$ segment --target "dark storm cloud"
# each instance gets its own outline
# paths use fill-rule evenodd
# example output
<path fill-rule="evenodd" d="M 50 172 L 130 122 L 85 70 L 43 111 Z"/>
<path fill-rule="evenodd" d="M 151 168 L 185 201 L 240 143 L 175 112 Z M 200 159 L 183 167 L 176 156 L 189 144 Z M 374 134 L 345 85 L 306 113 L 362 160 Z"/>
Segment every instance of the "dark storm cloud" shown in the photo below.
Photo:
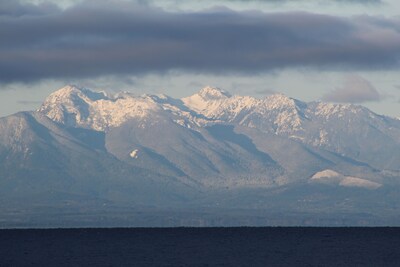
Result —
<path fill-rule="evenodd" d="M 364 16 L 351 18 L 346 18 L 308 13 L 283 13 L 237 12 L 226 10 L 190 13 L 171 13 L 153 8 L 114 1 L 110 3 L 96 1 L 75 6 L 65 10 L 56 10 L 45 5 L 25 10 L 24 15 L 18 16 L 3 13 L 0 17 L 0 82 L 5 83 L 19 81 L 29 82 L 46 78 L 86 78 L 104 75 L 141 74 L 151 72 L 162 72 L 174 69 L 197 72 L 214 73 L 253 73 L 291 67 L 308 67 L 330 69 L 335 68 L 378 69 L 398 67 L 400 51 L 400 24 L 398 20 Z"/>
<path fill-rule="evenodd" d="M 51 3 L 46 3 L 46 2 L 36 5 L 29 3 L 27 3 L 23 4 L 18 1 L 14 0 L 1 0 L 0 5 L 0 16 L 9 16 L 38 15 L 42 15 L 51 13 L 59 11 L 59 9 L 55 4 Z"/>

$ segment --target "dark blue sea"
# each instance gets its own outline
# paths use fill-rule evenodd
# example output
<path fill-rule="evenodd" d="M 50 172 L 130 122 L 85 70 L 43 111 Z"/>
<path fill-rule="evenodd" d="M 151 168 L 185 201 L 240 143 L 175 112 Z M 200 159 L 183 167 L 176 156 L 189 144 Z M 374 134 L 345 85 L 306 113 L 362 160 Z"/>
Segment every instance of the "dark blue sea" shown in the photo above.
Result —
<path fill-rule="evenodd" d="M 272 227 L 258 228 L 140 228 L 86 229 L 30 229 L 0 230 L 0 266 L 164 266 L 400 266 L 400 228 L 330 228 Z"/>

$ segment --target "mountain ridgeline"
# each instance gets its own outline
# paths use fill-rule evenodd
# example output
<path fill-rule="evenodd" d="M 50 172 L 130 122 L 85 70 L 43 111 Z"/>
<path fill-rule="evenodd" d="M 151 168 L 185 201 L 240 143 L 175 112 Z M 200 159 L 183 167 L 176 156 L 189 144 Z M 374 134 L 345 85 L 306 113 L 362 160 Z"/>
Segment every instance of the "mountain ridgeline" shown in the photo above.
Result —
<path fill-rule="evenodd" d="M 330 224 L 333 218 L 340 219 L 331 224 L 399 224 L 400 205 L 397 191 L 400 187 L 400 120 L 380 115 L 358 105 L 315 102 L 307 103 L 277 93 L 261 99 L 248 96 L 237 96 L 216 88 L 206 87 L 190 97 L 176 99 L 163 95 L 147 95 L 137 96 L 125 92 L 112 95 L 72 86 L 66 86 L 48 96 L 39 109 L 33 112 L 22 112 L 0 119 L 0 208 L 3 215 L 0 222 L 18 225 L 22 222 L 43 223 L 55 212 L 65 221 L 65 214 L 77 211 L 80 222 L 99 223 L 98 218 L 83 215 L 92 212 L 107 214 L 104 225 L 112 225 L 109 214 L 114 214 L 116 225 L 145 224 L 151 221 L 156 225 L 208 225 L 211 220 L 216 225 L 230 225 L 234 222 L 241 225 L 299 224 Z M 145 212 L 146 216 L 123 217 L 127 210 L 134 212 Z M 169 215 L 161 216 L 159 210 L 170 211 Z M 164 219 L 174 213 L 172 222 Z M 153 212 L 164 218 L 154 219 Z M 318 217 L 318 221 L 305 219 Z M 35 214 L 44 215 L 36 219 Z"/>

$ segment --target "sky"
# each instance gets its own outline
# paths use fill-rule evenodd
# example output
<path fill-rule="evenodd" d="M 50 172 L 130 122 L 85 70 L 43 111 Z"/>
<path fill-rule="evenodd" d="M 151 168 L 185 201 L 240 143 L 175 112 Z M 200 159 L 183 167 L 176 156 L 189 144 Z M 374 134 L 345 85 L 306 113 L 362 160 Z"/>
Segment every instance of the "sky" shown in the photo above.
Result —
<path fill-rule="evenodd" d="M 282 93 L 303 101 L 320 101 L 361 104 L 379 113 L 400 118 L 400 0 L 215 0 L 211 1 L 177 0 L 66 0 L 62 1 L 20 0 L 0 0 L 0 117 L 20 111 L 37 109 L 46 96 L 67 84 L 72 84 L 97 90 L 118 91 L 124 90 L 139 94 L 148 93 L 162 93 L 178 98 L 190 95 L 207 85 L 219 87 L 234 94 L 262 97 L 272 93 Z"/>

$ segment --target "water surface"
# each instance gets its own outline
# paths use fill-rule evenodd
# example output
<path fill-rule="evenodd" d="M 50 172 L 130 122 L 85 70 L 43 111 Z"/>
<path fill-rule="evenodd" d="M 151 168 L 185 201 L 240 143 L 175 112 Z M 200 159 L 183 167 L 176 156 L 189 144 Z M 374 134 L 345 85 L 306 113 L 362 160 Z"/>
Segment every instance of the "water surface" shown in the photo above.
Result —
<path fill-rule="evenodd" d="M 80 229 L 60 229 L 0 230 L 0 266 L 400 266 L 400 228 L 303 228 L 299 227 L 283 228 L 277 227 L 251 228 L 146 228 Z"/>

